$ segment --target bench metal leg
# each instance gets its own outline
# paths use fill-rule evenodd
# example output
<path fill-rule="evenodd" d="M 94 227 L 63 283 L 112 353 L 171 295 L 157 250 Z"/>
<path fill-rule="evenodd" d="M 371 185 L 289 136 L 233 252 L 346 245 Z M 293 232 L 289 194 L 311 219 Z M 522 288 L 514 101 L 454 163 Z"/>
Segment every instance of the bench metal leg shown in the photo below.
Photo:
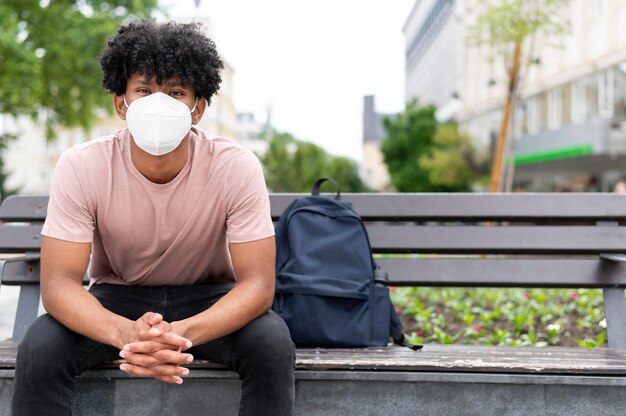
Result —
<path fill-rule="evenodd" d="M 608 340 L 608 346 L 611 348 L 626 348 L 626 300 L 623 288 L 603 288 L 605 316 L 607 328 Z"/>
<path fill-rule="evenodd" d="M 39 307 L 40 297 L 40 289 L 39 285 L 22 285 L 20 291 L 12 337 L 15 342 L 20 342 L 23 338 L 28 328 L 37 316 Z"/>

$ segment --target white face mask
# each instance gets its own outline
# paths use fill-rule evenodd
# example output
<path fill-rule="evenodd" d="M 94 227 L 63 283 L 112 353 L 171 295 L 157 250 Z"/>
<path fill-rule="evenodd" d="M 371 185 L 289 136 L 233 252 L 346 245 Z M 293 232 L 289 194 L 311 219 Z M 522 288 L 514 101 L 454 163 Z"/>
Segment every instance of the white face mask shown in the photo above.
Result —
<path fill-rule="evenodd" d="M 136 144 L 143 150 L 157 157 L 175 150 L 190 130 L 192 121 L 191 114 L 196 109 L 197 99 L 191 112 L 187 105 L 161 92 L 157 92 L 135 100 L 129 106 L 124 96 L 124 102 L 128 108 L 126 115 L 127 124 Z"/>

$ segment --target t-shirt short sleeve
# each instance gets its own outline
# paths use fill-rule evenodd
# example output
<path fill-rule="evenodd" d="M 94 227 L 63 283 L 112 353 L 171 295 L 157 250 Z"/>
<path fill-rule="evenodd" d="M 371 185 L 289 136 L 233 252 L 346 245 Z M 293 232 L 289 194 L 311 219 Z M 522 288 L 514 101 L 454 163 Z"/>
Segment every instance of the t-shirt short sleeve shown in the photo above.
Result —
<path fill-rule="evenodd" d="M 264 238 L 274 236 L 274 228 L 271 217 L 269 198 L 261 165 L 256 156 L 252 152 L 245 150 L 239 157 L 235 158 L 230 166 L 228 179 L 225 185 L 231 189 L 231 196 L 228 202 L 226 223 L 227 227 L 226 236 L 229 243 L 240 243 L 258 240 Z"/>
<path fill-rule="evenodd" d="M 77 154 L 73 148 L 62 154 L 56 166 L 51 186 L 47 216 L 42 231 L 43 235 L 72 242 L 87 243 L 92 242 L 95 225 L 93 212 L 88 207 L 88 202 L 80 181 L 81 174 L 76 170 Z"/>

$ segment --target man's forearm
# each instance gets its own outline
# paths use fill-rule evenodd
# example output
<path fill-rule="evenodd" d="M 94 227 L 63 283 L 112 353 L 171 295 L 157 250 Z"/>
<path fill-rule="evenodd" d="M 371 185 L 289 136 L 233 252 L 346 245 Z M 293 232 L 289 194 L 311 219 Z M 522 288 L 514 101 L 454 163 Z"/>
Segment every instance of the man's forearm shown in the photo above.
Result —
<path fill-rule="evenodd" d="M 73 331 L 97 341 L 111 345 L 121 349 L 125 343 L 122 333 L 133 325 L 133 321 L 113 313 L 102 306 L 96 298 L 82 287 L 81 283 L 69 278 L 57 277 L 53 281 L 42 286 L 42 299 L 46 311 L 65 326 Z"/>
<path fill-rule="evenodd" d="M 268 311 L 271 306 L 274 290 L 273 286 L 268 286 L 258 282 L 249 282 L 237 284 L 233 289 L 210 308 L 201 313 L 181 321 L 172 323 L 176 333 L 192 341 L 193 345 L 199 345 L 229 334 L 241 328 L 259 316 Z"/>

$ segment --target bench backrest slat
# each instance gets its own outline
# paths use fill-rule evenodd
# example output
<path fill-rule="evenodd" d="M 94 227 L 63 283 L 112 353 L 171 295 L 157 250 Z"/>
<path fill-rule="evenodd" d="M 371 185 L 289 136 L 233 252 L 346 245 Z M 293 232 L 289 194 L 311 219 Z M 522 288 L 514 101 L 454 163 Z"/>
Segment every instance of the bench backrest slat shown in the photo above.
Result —
<path fill-rule="evenodd" d="M 626 287 L 626 264 L 605 261 L 597 258 L 577 259 L 528 258 L 520 259 L 482 258 L 478 256 L 474 258 L 439 259 L 431 258 L 376 258 L 377 263 L 389 274 L 390 285 L 398 286 L 480 287 L 516 287 L 583 288 Z"/>
<path fill-rule="evenodd" d="M 48 196 L 10 196 L 3 200 L 0 206 L 0 221 L 18 222 L 43 221 L 47 215 Z"/>
<path fill-rule="evenodd" d="M 457 193 L 452 194 L 438 193 L 411 193 L 396 194 L 342 194 L 341 199 L 352 203 L 359 215 L 366 220 L 385 219 L 401 219 L 427 221 L 460 220 L 468 221 L 490 220 L 499 221 L 544 220 L 548 221 L 574 219 L 599 219 L 621 221 L 626 221 L 626 194 L 572 193 L 545 193 L 503 194 Z M 276 220 L 294 198 L 306 194 L 271 194 L 272 215 Z"/>
<path fill-rule="evenodd" d="M 380 253 L 452 253 L 463 254 L 467 253 L 518 254 L 536 253 L 549 254 L 553 253 L 596 254 L 600 252 L 623 252 L 626 248 L 626 227 L 571 226 L 427 226 L 409 224 L 395 225 L 375 223 L 366 225 L 373 251 Z"/>
<path fill-rule="evenodd" d="M 6 252 L 9 253 L 29 251 L 39 251 L 41 246 L 41 231 L 43 223 L 26 223 L 18 225 L 11 223 L 0 223 L 0 253 Z"/>

